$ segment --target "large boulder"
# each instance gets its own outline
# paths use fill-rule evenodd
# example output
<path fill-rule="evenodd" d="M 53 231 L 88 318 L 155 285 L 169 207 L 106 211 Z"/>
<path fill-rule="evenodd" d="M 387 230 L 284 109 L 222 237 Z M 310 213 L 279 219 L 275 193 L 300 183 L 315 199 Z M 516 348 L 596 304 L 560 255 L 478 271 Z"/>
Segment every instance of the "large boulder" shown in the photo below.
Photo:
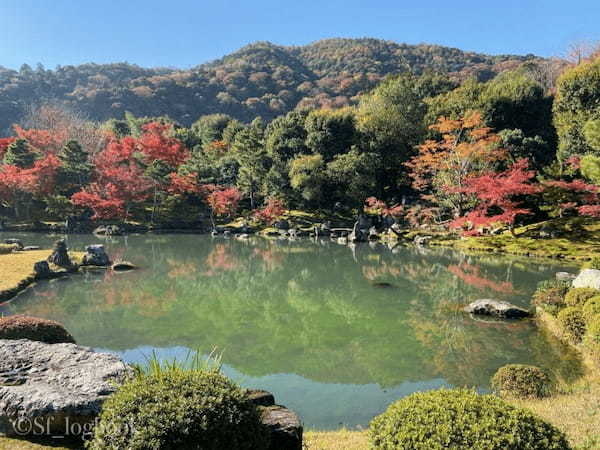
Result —
<path fill-rule="evenodd" d="M 110 265 L 111 262 L 105 250 L 104 245 L 99 244 L 95 245 L 90 245 L 86 247 L 86 253 L 83 257 L 82 261 L 83 265 L 106 266 Z"/>
<path fill-rule="evenodd" d="M 109 354 L 95 352 L 88 348 L 66 343 L 53 345 L 27 340 L 0 340 L 0 433 L 11 435 L 20 434 L 41 435 L 72 435 L 91 428 L 101 409 L 103 403 L 118 387 L 132 371 L 119 357 Z"/>
<path fill-rule="evenodd" d="M 14 340 L 25 339 L 43 342 L 48 344 L 69 343 L 75 343 L 74 338 L 62 325 L 55 321 L 23 315 L 14 315 L 0 318 L 0 339 L 9 340 Z"/>
<path fill-rule="evenodd" d="M 530 317 L 531 313 L 524 309 L 504 301 L 489 299 L 480 299 L 471 303 L 463 309 L 467 312 L 476 315 L 482 315 L 509 319 Z"/>
<path fill-rule="evenodd" d="M 34 263 L 33 268 L 34 273 L 37 279 L 42 279 L 46 278 L 50 276 L 52 272 L 51 271 L 48 262 L 44 260 Z"/>
<path fill-rule="evenodd" d="M 594 269 L 583 269 L 579 274 L 573 281 L 572 286 L 575 288 L 589 288 L 600 289 L 600 270 Z"/>

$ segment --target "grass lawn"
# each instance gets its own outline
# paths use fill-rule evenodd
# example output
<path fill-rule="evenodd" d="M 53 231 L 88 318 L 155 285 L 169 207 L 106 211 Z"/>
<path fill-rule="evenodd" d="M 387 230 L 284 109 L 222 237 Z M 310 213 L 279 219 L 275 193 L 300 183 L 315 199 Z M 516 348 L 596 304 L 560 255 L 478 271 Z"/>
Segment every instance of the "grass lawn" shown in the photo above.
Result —
<path fill-rule="evenodd" d="M 17 252 L 5 254 L 0 254 L 0 291 L 16 288 L 21 283 L 33 275 L 33 266 L 35 262 L 47 259 L 51 252 L 49 249 L 44 250 L 38 250 L 23 252 Z"/>

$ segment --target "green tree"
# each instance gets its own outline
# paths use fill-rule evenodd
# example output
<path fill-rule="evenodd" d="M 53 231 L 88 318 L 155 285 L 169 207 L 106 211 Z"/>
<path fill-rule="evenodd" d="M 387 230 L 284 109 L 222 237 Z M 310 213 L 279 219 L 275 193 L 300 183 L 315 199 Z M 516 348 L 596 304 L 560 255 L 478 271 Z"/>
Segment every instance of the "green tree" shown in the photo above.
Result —
<path fill-rule="evenodd" d="M 318 154 L 298 156 L 291 161 L 289 172 L 290 183 L 293 189 L 297 191 L 300 196 L 304 201 L 305 205 L 315 207 L 320 205 L 324 195 L 324 187 L 326 180 L 325 166 L 323 156 Z"/>
<path fill-rule="evenodd" d="M 306 133 L 306 145 L 312 153 L 322 155 L 325 161 L 329 161 L 337 155 L 348 152 L 353 144 L 355 143 L 356 135 L 355 115 L 351 109 L 347 108 L 339 110 L 315 110 L 310 112 L 307 117 L 305 125 Z"/>
<path fill-rule="evenodd" d="M 206 145 L 213 141 L 222 139 L 224 131 L 229 123 L 232 121 L 232 117 L 226 114 L 211 114 L 202 116 L 191 126 L 191 130 L 196 134 L 202 145 Z"/>
<path fill-rule="evenodd" d="M 598 152 L 600 152 L 600 118 L 595 120 L 589 120 L 586 124 L 584 128 L 584 134 L 587 144 L 593 149 Z"/>
<path fill-rule="evenodd" d="M 89 160 L 89 155 L 78 142 L 74 140 L 69 140 L 63 147 L 58 154 L 61 165 L 58 175 L 60 190 L 69 196 L 89 183 L 92 166 Z"/>
<path fill-rule="evenodd" d="M 354 147 L 350 152 L 343 154 L 336 155 L 331 162 L 327 164 L 326 172 L 329 183 L 336 194 L 336 199 L 341 201 L 346 204 L 358 207 L 363 205 L 366 198 L 372 195 L 376 187 L 375 181 L 376 171 L 380 165 L 377 154 L 371 153 L 361 153 Z"/>
<path fill-rule="evenodd" d="M 308 152 L 305 142 L 307 134 L 305 127 L 307 112 L 303 111 L 293 111 L 283 116 L 281 116 L 273 120 L 267 127 L 265 133 L 265 144 L 268 154 L 275 160 L 287 163 L 291 159 L 300 154 L 304 154 Z"/>
<path fill-rule="evenodd" d="M 7 147 L 3 162 L 8 165 L 14 165 L 20 168 L 28 168 L 32 166 L 35 161 L 37 156 L 25 139 L 17 139 Z"/>
<path fill-rule="evenodd" d="M 558 80 L 556 96 L 553 109 L 554 124 L 558 132 L 559 142 L 558 157 L 562 162 L 574 155 L 583 155 L 594 150 L 584 135 L 584 128 L 589 121 L 600 119 L 600 57 L 593 61 L 583 63 L 564 72 Z"/>

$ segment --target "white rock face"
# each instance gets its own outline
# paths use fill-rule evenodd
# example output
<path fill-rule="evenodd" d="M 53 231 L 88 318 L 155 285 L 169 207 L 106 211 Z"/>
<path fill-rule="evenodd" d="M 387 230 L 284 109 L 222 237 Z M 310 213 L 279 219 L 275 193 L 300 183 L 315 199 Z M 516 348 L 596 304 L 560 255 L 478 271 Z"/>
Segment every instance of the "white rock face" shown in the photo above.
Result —
<path fill-rule="evenodd" d="M 600 289 L 600 270 L 594 269 L 583 269 L 573 282 L 572 286 L 575 288 L 589 288 Z"/>

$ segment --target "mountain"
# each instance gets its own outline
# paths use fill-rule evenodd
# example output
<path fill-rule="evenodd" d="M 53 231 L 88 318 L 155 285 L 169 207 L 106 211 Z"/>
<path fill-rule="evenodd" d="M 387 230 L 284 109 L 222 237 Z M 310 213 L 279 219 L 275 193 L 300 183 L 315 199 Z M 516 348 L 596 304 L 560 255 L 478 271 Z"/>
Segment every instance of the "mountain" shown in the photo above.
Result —
<path fill-rule="evenodd" d="M 287 47 L 265 42 L 254 43 L 220 59 L 186 70 L 159 68 L 144 68 L 126 63 L 61 66 L 49 71 L 40 65 L 35 69 L 25 65 L 18 71 L 0 67 L 0 130 L 4 130 L 17 120 L 30 105 L 50 100 L 63 102 L 96 120 L 106 120 L 113 117 L 122 117 L 126 110 L 138 116 L 154 116 L 167 115 L 187 126 L 201 115 L 219 112 L 227 113 L 243 121 L 249 121 L 259 115 L 267 120 L 298 107 L 341 106 L 352 104 L 360 93 L 370 89 L 387 75 L 410 71 L 420 73 L 430 70 L 447 73 L 459 81 L 471 77 L 486 80 L 503 71 L 512 69 L 526 61 L 535 60 L 536 56 L 499 55 L 493 56 L 434 45 L 409 45 L 375 39 L 327 39 L 304 46 Z"/>

